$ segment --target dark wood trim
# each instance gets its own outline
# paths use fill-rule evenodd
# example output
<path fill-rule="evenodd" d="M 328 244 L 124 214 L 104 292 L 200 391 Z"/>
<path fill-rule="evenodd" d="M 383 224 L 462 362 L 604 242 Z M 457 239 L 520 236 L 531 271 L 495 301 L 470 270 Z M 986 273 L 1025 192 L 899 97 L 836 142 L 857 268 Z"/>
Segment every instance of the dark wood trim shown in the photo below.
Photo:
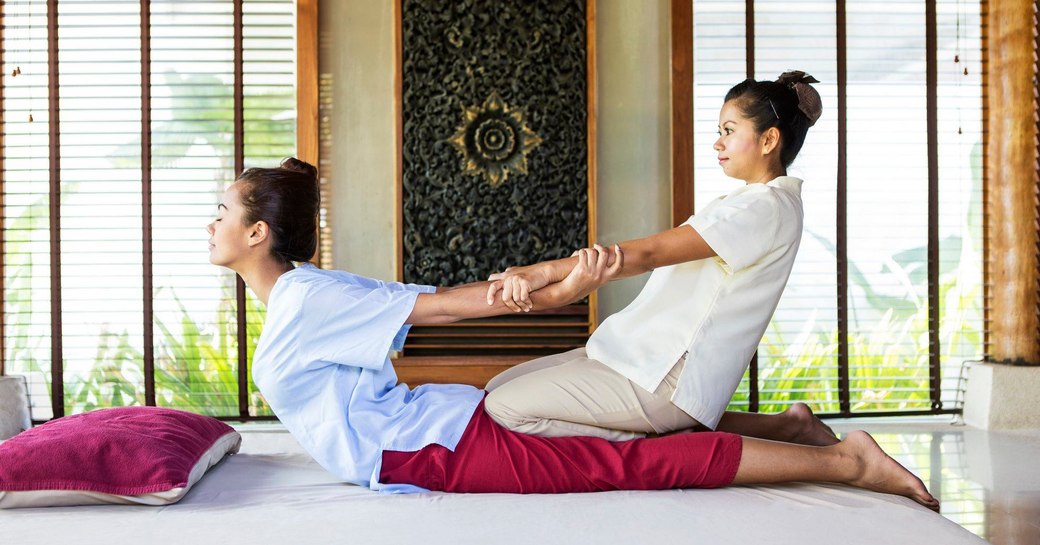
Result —
<path fill-rule="evenodd" d="M 847 248 L 847 73 L 847 40 L 846 33 L 847 21 L 845 0 L 836 0 L 837 119 L 837 176 L 836 199 L 836 264 L 837 342 L 838 346 L 837 361 L 839 404 L 841 414 L 851 414 L 849 355 L 848 261 Z"/>
<path fill-rule="evenodd" d="M 755 14 L 754 0 L 746 0 L 745 7 L 745 39 L 746 73 L 747 79 L 755 79 Z M 759 360 L 757 349 L 751 359 L 748 370 L 749 382 L 749 400 L 748 411 L 755 413 L 759 412 L 760 394 L 758 384 L 758 366 Z"/>
<path fill-rule="evenodd" d="M 48 83 L 49 135 L 49 198 L 51 333 L 51 389 L 53 418 L 59 418 L 65 415 L 64 406 L 64 380 L 62 318 L 61 245 L 61 220 L 60 211 L 61 189 L 59 82 L 58 0 L 47 0 Z"/>
<path fill-rule="evenodd" d="M 750 79 L 755 79 L 755 16 L 754 18 L 755 9 L 754 0 L 746 0 L 745 7 L 745 36 L 746 42 L 745 46 L 746 52 L 746 77 Z"/>
<path fill-rule="evenodd" d="M 927 289 L 928 294 L 929 358 L 929 374 L 932 409 L 941 409 L 941 359 L 939 339 L 940 317 L 939 276 L 939 201 L 937 91 L 937 25 L 936 0 L 926 0 L 925 6 L 926 36 L 926 107 L 927 129 L 928 200 Z"/>
<path fill-rule="evenodd" d="M 539 356 L 456 356 L 442 357 L 438 356 L 424 357 L 409 356 L 395 359 L 393 363 L 399 382 L 413 386 L 427 383 L 450 384 L 467 384 L 479 388 L 484 388 L 490 379 L 513 366 L 533 359 Z"/>
<path fill-rule="evenodd" d="M 403 138 L 403 31 L 402 25 L 403 9 L 402 3 L 406 0 L 394 0 L 393 4 L 394 60 L 395 65 L 394 76 L 394 123 L 395 130 L 394 143 L 395 147 L 394 166 L 395 234 L 394 238 L 395 274 L 398 281 L 404 281 L 403 272 Z"/>
<path fill-rule="evenodd" d="M 671 145 L 672 149 L 671 174 L 672 189 L 671 226 L 678 226 L 692 215 L 694 210 L 693 109 L 693 0 L 671 0 Z"/>
<path fill-rule="evenodd" d="M 279 422 L 278 417 L 271 415 L 273 416 L 225 416 L 213 417 L 224 422 L 240 422 L 244 423 L 253 422 Z"/>
<path fill-rule="evenodd" d="M 587 130 L 587 229 L 589 246 L 597 242 L 597 127 L 597 91 L 596 0 L 586 0 L 586 46 Z M 588 332 L 591 336 L 598 323 L 598 291 L 593 291 L 588 297 Z"/>
<path fill-rule="evenodd" d="M 295 0 L 296 15 L 295 22 L 296 65 L 296 157 L 319 168 L 320 174 L 319 119 L 318 19 L 318 0 Z M 317 228 L 317 244 L 311 262 L 322 264 L 323 230 L 319 224 Z"/>
<path fill-rule="evenodd" d="M 243 0 L 234 0 L 233 16 L 234 20 L 234 176 L 239 175 L 244 169 L 244 101 L 243 60 Z M 237 344 L 237 366 L 239 413 L 242 417 L 248 416 L 248 343 L 247 328 L 248 310 L 244 280 L 236 274 Z"/>
<path fill-rule="evenodd" d="M 760 406 L 759 375 L 759 365 L 758 350 L 756 349 L 751 358 L 748 368 L 748 388 L 749 392 L 748 403 L 748 411 L 754 413 L 759 412 Z"/>
<path fill-rule="evenodd" d="M 297 116 L 296 153 L 298 158 L 317 167 L 319 160 L 318 103 L 319 85 L 318 51 L 318 12 L 319 8 L 317 0 L 296 0 L 296 100 Z"/>
<path fill-rule="evenodd" d="M 142 215 L 143 313 L 143 359 L 145 390 L 145 405 L 156 406 L 154 355 L 154 304 L 153 273 L 151 167 L 152 163 L 151 140 L 151 115 L 150 54 L 151 50 L 150 37 L 150 0 L 140 0 L 141 18 L 141 135 Z"/>
<path fill-rule="evenodd" d="M 866 418 L 877 417 L 902 416 L 950 415 L 961 414 L 961 409 L 932 409 L 934 410 L 878 411 L 852 412 L 828 413 L 816 413 L 816 416 L 822 419 L 837 418 Z"/>

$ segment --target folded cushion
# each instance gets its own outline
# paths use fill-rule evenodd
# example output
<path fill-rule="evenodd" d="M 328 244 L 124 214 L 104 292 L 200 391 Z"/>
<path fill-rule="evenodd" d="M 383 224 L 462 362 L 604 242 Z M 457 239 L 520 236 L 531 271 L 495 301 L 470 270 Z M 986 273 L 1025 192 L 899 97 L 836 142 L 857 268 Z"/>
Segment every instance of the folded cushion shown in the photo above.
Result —
<path fill-rule="evenodd" d="M 0 508 L 61 506 L 110 503 L 162 505 L 177 502 L 200 480 L 208 469 L 239 449 L 241 437 L 233 428 L 214 418 L 172 409 L 153 407 L 122 407 L 98 410 L 57 419 L 26 431 L 0 444 Z"/>

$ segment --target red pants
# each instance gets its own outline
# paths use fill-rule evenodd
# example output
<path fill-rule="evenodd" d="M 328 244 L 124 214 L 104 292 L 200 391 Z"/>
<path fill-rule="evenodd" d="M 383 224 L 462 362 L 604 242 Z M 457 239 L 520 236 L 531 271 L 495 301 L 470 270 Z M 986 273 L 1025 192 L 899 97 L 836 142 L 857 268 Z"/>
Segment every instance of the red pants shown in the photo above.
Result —
<path fill-rule="evenodd" d="M 468 493 L 559 493 L 616 490 L 653 490 L 679 488 L 713 488 L 727 485 L 734 479 L 741 457 L 742 438 L 738 435 L 719 432 L 680 433 L 663 437 L 639 439 L 617 443 L 590 437 L 539 437 L 513 432 L 497 424 L 487 415 L 481 401 L 454 452 L 440 445 L 431 444 L 416 452 L 383 451 L 380 481 L 385 484 L 409 484 L 436 491 Z"/>

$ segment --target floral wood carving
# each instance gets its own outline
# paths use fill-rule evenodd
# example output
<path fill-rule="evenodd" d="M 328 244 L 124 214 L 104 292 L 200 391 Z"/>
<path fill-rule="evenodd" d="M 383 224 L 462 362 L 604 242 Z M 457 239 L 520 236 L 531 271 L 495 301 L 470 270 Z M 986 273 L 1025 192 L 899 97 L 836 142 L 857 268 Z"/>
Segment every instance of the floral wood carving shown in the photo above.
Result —
<path fill-rule="evenodd" d="M 463 107 L 463 123 L 450 140 L 460 154 L 463 174 L 482 176 L 493 186 L 497 186 L 507 180 L 510 172 L 527 174 L 527 154 L 543 141 L 524 124 L 523 113 L 510 109 L 494 91 L 480 107 Z"/>
<path fill-rule="evenodd" d="M 401 16 L 402 211 L 404 281 L 438 285 L 452 285 L 480 280 L 507 266 L 563 257 L 587 245 L 588 191 L 587 165 L 586 0 L 402 0 Z"/>

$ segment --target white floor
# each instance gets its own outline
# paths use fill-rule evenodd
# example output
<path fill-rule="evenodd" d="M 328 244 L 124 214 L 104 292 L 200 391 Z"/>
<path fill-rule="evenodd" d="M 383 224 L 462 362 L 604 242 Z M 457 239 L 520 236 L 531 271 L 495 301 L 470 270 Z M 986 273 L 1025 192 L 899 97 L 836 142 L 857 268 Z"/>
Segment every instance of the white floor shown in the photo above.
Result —
<path fill-rule="evenodd" d="M 830 420 L 829 424 L 839 433 L 860 429 L 869 431 L 885 450 L 923 479 L 931 492 L 942 501 L 941 514 L 996 545 L 1040 544 L 1040 430 L 989 432 L 966 426 L 948 417 L 929 419 L 903 419 L 899 418 Z"/>

